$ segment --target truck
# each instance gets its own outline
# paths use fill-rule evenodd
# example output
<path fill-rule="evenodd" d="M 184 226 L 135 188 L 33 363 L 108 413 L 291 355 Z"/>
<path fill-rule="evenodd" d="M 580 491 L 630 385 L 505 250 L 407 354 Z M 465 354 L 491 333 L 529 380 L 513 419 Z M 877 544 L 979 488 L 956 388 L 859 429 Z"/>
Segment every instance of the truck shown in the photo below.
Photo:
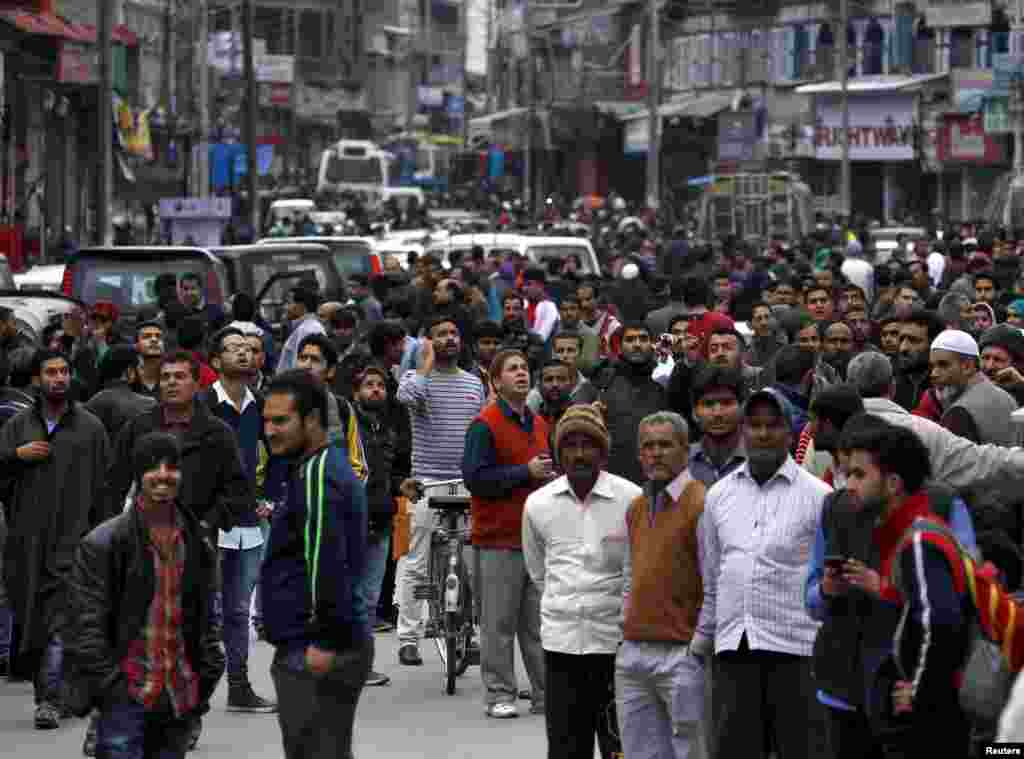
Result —
<path fill-rule="evenodd" d="M 705 187 L 698 202 L 698 237 L 708 241 L 719 239 L 728 234 L 741 240 L 752 239 L 769 240 L 776 237 L 795 241 L 812 233 L 815 223 L 813 197 L 810 187 L 795 174 L 787 172 L 741 173 L 713 176 Z"/>
<path fill-rule="evenodd" d="M 351 194 L 357 195 L 368 209 L 375 210 L 384 198 L 386 188 L 391 184 L 394 156 L 373 142 L 361 140 L 340 140 L 323 151 L 320 160 L 317 183 L 317 194 L 325 196 Z"/>

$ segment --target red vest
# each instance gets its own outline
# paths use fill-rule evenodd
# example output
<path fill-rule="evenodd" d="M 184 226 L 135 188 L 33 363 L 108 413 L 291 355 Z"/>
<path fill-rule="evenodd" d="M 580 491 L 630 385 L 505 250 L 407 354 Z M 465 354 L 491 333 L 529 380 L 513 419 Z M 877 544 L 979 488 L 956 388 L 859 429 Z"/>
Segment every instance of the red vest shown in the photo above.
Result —
<path fill-rule="evenodd" d="M 472 497 L 472 542 L 474 546 L 493 548 L 522 549 L 521 533 L 523 512 L 526 498 L 540 486 L 532 484 L 512 489 L 500 498 Z M 532 433 L 528 433 L 515 421 L 507 417 L 498 403 L 491 403 L 484 408 L 477 419 L 487 425 L 491 432 L 495 444 L 497 466 L 507 466 L 526 465 L 535 457 L 549 451 L 548 439 L 550 430 L 544 419 L 534 413 Z"/>

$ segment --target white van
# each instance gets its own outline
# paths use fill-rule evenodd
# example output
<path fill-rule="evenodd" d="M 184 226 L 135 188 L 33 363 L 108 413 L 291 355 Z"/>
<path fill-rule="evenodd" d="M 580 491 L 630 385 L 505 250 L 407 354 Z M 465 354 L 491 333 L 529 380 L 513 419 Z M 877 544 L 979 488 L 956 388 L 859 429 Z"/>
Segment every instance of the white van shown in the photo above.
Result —
<path fill-rule="evenodd" d="M 308 199 L 280 199 L 272 202 L 269 211 L 269 216 L 271 224 L 288 217 L 293 222 L 300 220 L 308 214 L 311 214 L 317 210 L 314 200 Z"/>
<path fill-rule="evenodd" d="M 579 276 L 600 275 L 600 264 L 590 241 L 585 238 L 570 236 L 542 236 L 505 233 L 485 233 L 481 234 L 452 235 L 446 242 L 428 247 L 428 253 L 434 254 L 446 261 L 452 252 L 462 252 L 464 257 L 469 256 L 473 247 L 481 246 L 487 256 L 494 251 L 513 252 L 523 255 L 532 263 L 543 266 L 553 258 L 563 259 L 577 255 L 580 264 L 578 272 Z"/>

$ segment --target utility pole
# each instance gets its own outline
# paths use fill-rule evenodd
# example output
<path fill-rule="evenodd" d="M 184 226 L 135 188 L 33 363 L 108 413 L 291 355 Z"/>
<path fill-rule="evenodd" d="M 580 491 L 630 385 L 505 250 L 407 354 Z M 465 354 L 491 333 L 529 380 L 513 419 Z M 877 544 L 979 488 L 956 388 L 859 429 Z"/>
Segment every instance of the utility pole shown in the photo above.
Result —
<path fill-rule="evenodd" d="M 660 144 L 661 126 L 660 105 L 661 83 L 659 11 L 659 0 L 648 0 L 649 26 L 647 60 L 647 86 L 648 132 L 647 173 L 646 179 L 647 193 L 647 207 L 656 212 L 660 205 Z"/>
<path fill-rule="evenodd" d="M 527 110 L 526 143 L 523 174 L 524 178 L 525 204 L 531 221 L 535 218 L 533 153 L 534 149 L 534 122 L 536 117 L 535 94 L 535 62 L 532 55 L 533 23 L 531 8 L 531 0 L 523 0 L 524 26 L 524 31 L 526 39 L 526 88 Z"/>
<path fill-rule="evenodd" d="M 244 137 L 246 148 L 246 185 L 249 198 L 249 218 L 255 240 L 260 236 L 260 213 L 258 192 L 256 146 L 258 95 L 254 63 L 253 42 L 253 28 L 254 24 L 252 0 L 243 0 L 243 43 L 244 69 L 246 81 L 246 110 L 244 116 Z"/>
<path fill-rule="evenodd" d="M 844 217 L 844 230 L 849 228 L 851 213 L 851 173 L 849 137 L 850 121 L 848 83 L 850 60 L 847 28 L 849 24 L 849 0 L 840 0 L 840 51 L 841 115 L 841 153 L 840 204 L 842 213 Z"/>
<path fill-rule="evenodd" d="M 210 118 L 209 101 L 210 97 L 209 86 L 209 13 L 208 0 L 199 0 L 198 4 L 199 22 L 198 26 L 197 65 L 199 73 L 199 137 L 197 150 L 196 177 L 197 196 L 203 198 L 209 197 L 209 150 Z"/>
<path fill-rule="evenodd" d="M 95 202 L 96 208 L 94 240 L 97 245 L 110 245 L 112 238 L 112 230 L 110 220 L 110 209 L 112 201 L 113 169 L 113 81 L 112 56 L 113 0 L 98 0 L 98 33 L 100 81 L 99 102 L 99 165 L 97 187 Z"/>

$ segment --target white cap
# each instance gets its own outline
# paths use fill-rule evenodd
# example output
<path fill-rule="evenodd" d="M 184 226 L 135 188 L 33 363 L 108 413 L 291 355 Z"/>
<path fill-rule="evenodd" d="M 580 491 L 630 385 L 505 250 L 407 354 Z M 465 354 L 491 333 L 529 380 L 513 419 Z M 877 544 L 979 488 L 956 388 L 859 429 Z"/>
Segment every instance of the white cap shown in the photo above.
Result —
<path fill-rule="evenodd" d="M 942 350 L 979 359 L 980 353 L 976 340 L 966 332 L 959 330 L 945 330 L 934 340 L 931 346 L 931 350 Z"/>
<path fill-rule="evenodd" d="M 621 277 L 626 280 L 636 279 L 639 274 L 639 267 L 634 263 L 626 263 L 621 270 Z"/>

